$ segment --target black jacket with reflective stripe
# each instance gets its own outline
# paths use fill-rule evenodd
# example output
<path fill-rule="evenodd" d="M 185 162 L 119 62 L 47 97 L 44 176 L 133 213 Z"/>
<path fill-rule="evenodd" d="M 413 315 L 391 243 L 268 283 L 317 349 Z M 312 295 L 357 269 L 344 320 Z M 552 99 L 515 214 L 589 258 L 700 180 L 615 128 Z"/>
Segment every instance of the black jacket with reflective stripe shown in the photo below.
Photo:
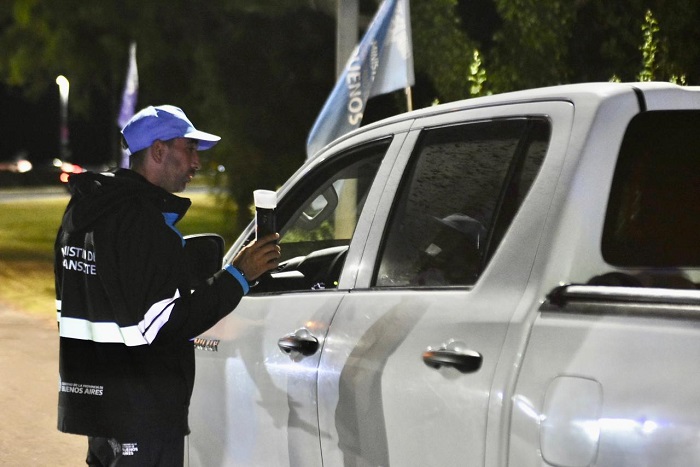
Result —
<path fill-rule="evenodd" d="M 92 436 L 112 437 L 123 440 L 180 436 L 188 433 L 187 414 L 194 378 L 194 353 L 192 339 L 207 330 L 236 306 L 244 294 L 241 284 L 226 270 L 220 271 L 193 292 L 188 288 L 188 268 L 184 253 L 184 242 L 175 225 L 190 207 L 190 201 L 171 194 L 153 185 L 133 171 L 120 170 L 113 174 L 86 173 L 72 176 L 70 182 L 72 197 L 66 209 L 55 243 L 55 279 L 60 337 L 58 429 L 65 432 Z"/>

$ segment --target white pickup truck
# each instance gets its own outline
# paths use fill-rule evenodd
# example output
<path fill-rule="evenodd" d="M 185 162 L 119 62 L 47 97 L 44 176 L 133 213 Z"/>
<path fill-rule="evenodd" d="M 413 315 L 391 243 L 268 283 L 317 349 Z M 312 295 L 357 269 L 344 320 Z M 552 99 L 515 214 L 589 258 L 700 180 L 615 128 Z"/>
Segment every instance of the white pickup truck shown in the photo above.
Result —
<path fill-rule="evenodd" d="M 634 466 L 700 466 L 700 89 L 661 83 L 599 83 L 551 87 L 466 100 L 418 110 L 363 127 L 323 149 L 278 190 L 277 222 L 284 263 L 260 282 L 232 313 L 196 340 L 197 375 L 191 408 L 187 456 L 190 466 L 298 466 L 302 467 L 427 466 Z M 229 259 L 255 232 L 252 223 L 227 253 Z"/>

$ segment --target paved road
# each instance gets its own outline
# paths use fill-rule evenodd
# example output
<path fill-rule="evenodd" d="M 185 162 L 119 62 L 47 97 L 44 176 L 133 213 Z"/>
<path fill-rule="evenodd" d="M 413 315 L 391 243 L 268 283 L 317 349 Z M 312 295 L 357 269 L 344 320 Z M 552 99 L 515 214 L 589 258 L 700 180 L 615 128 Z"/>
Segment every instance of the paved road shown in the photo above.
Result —
<path fill-rule="evenodd" d="M 22 467 L 29 466 L 75 467 L 85 464 L 86 438 L 59 433 L 56 428 L 56 410 L 58 375 L 58 341 L 56 325 L 53 320 L 38 317 L 7 308 L 0 301 L 0 399 L 0 466 Z"/>

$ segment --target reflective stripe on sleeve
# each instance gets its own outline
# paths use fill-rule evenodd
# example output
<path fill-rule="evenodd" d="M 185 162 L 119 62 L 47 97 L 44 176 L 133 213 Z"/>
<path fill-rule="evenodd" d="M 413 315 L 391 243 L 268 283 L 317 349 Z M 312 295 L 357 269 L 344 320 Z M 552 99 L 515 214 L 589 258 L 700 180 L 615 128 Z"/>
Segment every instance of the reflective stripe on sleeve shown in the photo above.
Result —
<path fill-rule="evenodd" d="M 84 340 L 89 340 L 101 343 L 122 343 L 128 346 L 146 345 L 148 343 L 136 325 L 127 327 L 119 327 L 116 323 L 108 322 L 100 322 L 94 323 L 83 319 L 62 317 L 60 321 L 60 336 L 63 337 Z"/>
<path fill-rule="evenodd" d="M 171 298 L 165 299 L 155 303 L 149 309 L 144 316 L 144 320 L 139 323 L 138 326 L 148 343 L 152 343 L 160 330 L 168 321 L 176 300 L 180 297 L 179 290 L 176 290 L 175 295 Z"/>

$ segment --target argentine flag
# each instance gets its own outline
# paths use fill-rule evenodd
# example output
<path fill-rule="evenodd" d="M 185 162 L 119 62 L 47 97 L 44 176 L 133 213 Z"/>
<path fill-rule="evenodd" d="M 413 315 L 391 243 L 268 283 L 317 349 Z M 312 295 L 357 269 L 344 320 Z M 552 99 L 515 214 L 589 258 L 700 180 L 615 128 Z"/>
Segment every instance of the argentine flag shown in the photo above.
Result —
<path fill-rule="evenodd" d="M 384 0 L 359 45 L 355 48 L 333 90 L 323 107 L 310 132 L 307 141 L 307 157 L 311 158 L 322 148 L 335 139 L 360 126 L 368 98 L 412 86 L 414 82 L 414 77 L 409 6 L 409 0 Z"/>

